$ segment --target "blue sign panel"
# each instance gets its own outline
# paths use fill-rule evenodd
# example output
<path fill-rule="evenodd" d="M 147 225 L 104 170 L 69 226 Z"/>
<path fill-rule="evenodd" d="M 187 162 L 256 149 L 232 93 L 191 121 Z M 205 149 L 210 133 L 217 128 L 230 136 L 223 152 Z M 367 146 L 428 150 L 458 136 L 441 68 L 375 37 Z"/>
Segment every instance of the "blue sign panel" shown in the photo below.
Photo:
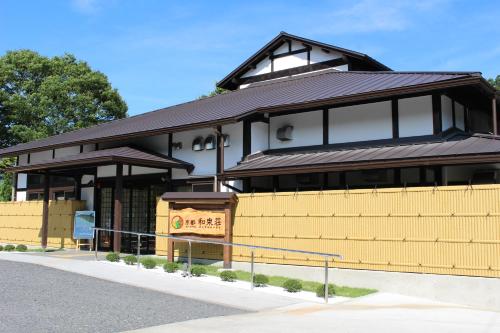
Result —
<path fill-rule="evenodd" d="M 94 239 L 94 232 L 93 228 L 95 227 L 95 211 L 76 211 L 75 214 L 74 226 L 73 239 Z"/>

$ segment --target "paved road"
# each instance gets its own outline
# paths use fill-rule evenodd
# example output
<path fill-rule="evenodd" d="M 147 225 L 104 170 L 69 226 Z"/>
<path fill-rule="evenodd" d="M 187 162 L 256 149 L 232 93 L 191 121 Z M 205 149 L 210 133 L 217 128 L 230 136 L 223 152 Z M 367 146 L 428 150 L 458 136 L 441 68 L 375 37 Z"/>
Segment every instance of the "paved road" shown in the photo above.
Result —
<path fill-rule="evenodd" d="M 243 311 L 228 307 L 124 285 L 32 264 L 6 261 L 0 260 L 0 332 L 16 333 L 21 332 L 116 332 L 194 319 L 243 313 Z"/>

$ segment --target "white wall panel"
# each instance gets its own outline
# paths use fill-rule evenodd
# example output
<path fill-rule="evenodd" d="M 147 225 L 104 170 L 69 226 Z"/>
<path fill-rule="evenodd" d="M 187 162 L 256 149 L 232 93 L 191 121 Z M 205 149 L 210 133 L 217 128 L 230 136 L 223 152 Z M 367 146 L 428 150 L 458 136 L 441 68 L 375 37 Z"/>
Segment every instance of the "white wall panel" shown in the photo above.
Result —
<path fill-rule="evenodd" d="M 116 165 L 107 165 L 105 166 L 98 166 L 97 170 L 97 174 L 98 178 L 111 177 L 115 177 L 116 175 Z M 124 166 L 124 172 L 126 168 Z"/>
<path fill-rule="evenodd" d="M 455 103 L 455 111 L 456 127 L 462 130 L 465 130 L 465 109 L 463 105 L 457 102 L 453 102 Z"/>
<path fill-rule="evenodd" d="M 164 169 L 153 168 L 137 166 L 132 166 L 132 175 L 137 175 L 156 174 L 161 173 L 166 174 L 168 170 Z"/>
<path fill-rule="evenodd" d="M 452 127 L 453 127 L 453 114 L 452 103 L 453 103 L 452 99 L 447 96 L 443 95 L 441 97 L 442 120 L 442 130 L 444 131 Z"/>
<path fill-rule="evenodd" d="M 302 52 L 304 53 L 300 53 L 282 57 L 274 59 L 274 71 L 276 71 L 307 65 L 307 52 Z"/>
<path fill-rule="evenodd" d="M 399 136 L 404 137 L 426 135 L 433 135 L 432 102 L 432 96 L 428 95 L 424 96 L 402 99 L 400 99 L 398 103 L 399 115 Z"/>
<path fill-rule="evenodd" d="M 251 124 L 251 153 L 262 151 L 269 149 L 269 124 L 262 122 L 255 122 Z"/>
<path fill-rule="evenodd" d="M 311 63 L 315 63 L 327 61 L 339 58 L 343 55 L 339 53 L 331 51 L 327 53 L 323 51 L 319 48 L 314 46 L 311 50 L 311 52 L 310 59 Z"/>
<path fill-rule="evenodd" d="M 390 101 L 373 103 L 343 107 L 329 110 L 329 139 L 330 143 L 338 143 L 386 139 L 392 137 L 392 114 Z M 322 133 L 320 127 L 317 132 Z"/>
<path fill-rule="evenodd" d="M 27 153 L 19 156 L 19 165 L 27 165 L 28 157 Z"/>
<path fill-rule="evenodd" d="M 37 162 L 51 160 L 52 158 L 52 150 L 50 150 L 46 151 L 34 152 L 30 154 L 30 164 L 36 163 Z"/>
<path fill-rule="evenodd" d="M 239 123 L 228 125 L 222 126 L 222 133 L 229 135 L 230 146 L 224 148 L 224 168 L 229 168 L 236 165 L 237 163 L 241 161 L 243 154 L 243 122 L 237 122 Z"/>
<path fill-rule="evenodd" d="M 18 175 L 17 173 L 18 179 L 17 184 L 17 188 L 27 188 L 27 174 L 23 173 L 19 173 Z"/>
<path fill-rule="evenodd" d="M 68 156 L 75 155 L 80 153 L 80 146 L 74 146 L 70 147 L 67 147 L 63 148 L 55 149 L 55 156 L 56 158 Z"/>
<path fill-rule="evenodd" d="M 85 202 L 85 206 L 86 210 L 94 210 L 94 188 L 92 187 L 86 187 L 81 189 L 81 200 L 84 200 Z"/>
<path fill-rule="evenodd" d="M 25 191 L 18 191 L 16 194 L 16 201 L 26 201 L 27 199 L 27 192 Z"/>
<path fill-rule="evenodd" d="M 270 149 L 305 146 L 322 144 L 323 140 L 322 123 L 322 111 L 311 111 L 313 112 L 308 112 L 279 116 L 270 118 Z M 292 132 L 293 139 L 288 141 L 281 141 L 276 138 L 276 131 L 283 126 L 293 126 L 293 134 Z"/>
<path fill-rule="evenodd" d="M 195 167 L 192 173 L 195 176 L 199 176 L 214 175 L 216 172 L 216 149 L 211 150 L 193 151 L 192 148 L 192 142 L 196 137 L 200 136 L 204 139 L 209 135 L 215 135 L 214 129 L 210 128 L 203 129 L 200 129 L 175 133 L 173 135 L 173 143 L 180 142 L 182 143 L 182 149 L 178 150 L 173 149 L 173 157 L 193 164 Z M 173 176 L 180 175 L 177 171 Z"/>

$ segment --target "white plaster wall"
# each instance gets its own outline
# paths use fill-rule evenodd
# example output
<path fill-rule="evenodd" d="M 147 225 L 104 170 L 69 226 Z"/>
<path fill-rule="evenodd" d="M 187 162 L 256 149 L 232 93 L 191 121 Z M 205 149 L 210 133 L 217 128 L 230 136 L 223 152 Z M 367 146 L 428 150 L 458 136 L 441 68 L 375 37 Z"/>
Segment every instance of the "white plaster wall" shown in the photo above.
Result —
<path fill-rule="evenodd" d="M 465 130 L 465 109 L 463 105 L 457 102 L 453 102 L 455 103 L 455 111 L 456 127 L 462 130 Z"/>
<path fill-rule="evenodd" d="M 271 70 L 271 62 L 268 56 L 264 59 L 256 64 L 256 68 L 248 71 L 244 74 L 242 76 L 243 78 L 251 76 L 259 75 L 260 74 L 269 73 Z"/>
<path fill-rule="evenodd" d="M 98 166 L 97 169 L 97 177 L 100 178 L 111 177 L 115 177 L 116 175 L 116 165 L 106 165 L 104 166 Z M 128 175 L 128 165 L 123 164 L 123 175 L 126 176 Z"/>
<path fill-rule="evenodd" d="M 432 97 L 429 95 L 403 99 L 400 99 L 398 103 L 399 113 L 399 136 L 404 137 L 424 135 L 429 135 L 433 134 L 432 103 Z"/>
<path fill-rule="evenodd" d="M 243 190 L 243 185 L 241 180 L 231 180 L 233 181 L 228 181 L 226 182 L 227 184 L 240 190 Z M 223 185 L 221 187 L 221 192 L 235 192 L 235 191 Z"/>
<path fill-rule="evenodd" d="M 390 101 L 382 101 L 384 102 L 371 103 L 331 109 L 329 111 L 329 139 L 330 143 L 338 143 L 362 141 L 392 138 L 392 114 Z M 317 130 L 321 135 L 321 126 Z"/>
<path fill-rule="evenodd" d="M 169 145 L 168 138 L 168 134 L 165 134 L 161 135 L 153 136 L 141 138 L 137 138 L 134 143 L 140 146 L 150 150 L 153 150 L 159 153 L 166 155 L 168 155 L 168 149 Z"/>
<path fill-rule="evenodd" d="M 52 150 L 48 150 L 50 151 L 45 151 L 35 152 L 30 154 L 30 164 L 42 161 L 51 160 L 52 158 Z"/>
<path fill-rule="evenodd" d="M 16 201 L 26 201 L 27 197 L 27 192 L 25 191 L 18 191 L 16 195 Z"/>
<path fill-rule="evenodd" d="M 222 133 L 229 135 L 230 143 L 230 147 L 224 147 L 224 168 L 226 169 L 234 166 L 241 161 L 243 154 L 243 122 L 237 122 L 239 123 L 222 126 Z"/>
<path fill-rule="evenodd" d="M 86 210 L 94 210 L 94 188 L 92 187 L 81 188 L 81 200 L 84 200 L 85 202 L 85 206 Z"/>
<path fill-rule="evenodd" d="M 209 135 L 215 135 L 215 129 L 209 128 L 173 133 L 173 142 L 182 142 L 182 149 L 178 150 L 173 149 L 173 157 L 193 164 L 195 167 L 191 175 L 196 176 L 214 175 L 216 172 L 216 149 L 211 150 L 193 151 L 192 148 L 192 142 L 197 136 L 201 136 L 204 140 Z M 186 173 L 177 171 L 172 174 L 174 179 Z"/>
<path fill-rule="evenodd" d="M 168 170 L 164 169 L 153 168 L 137 166 L 132 166 L 132 175 L 136 175 L 155 174 L 162 173 L 166 174 Z"/>
<path fill-rule="evenodd" d="M 20 188 L 27 188 L 27 174 L 21 173 L 20 173 L 16 176 L 18 176 L 17 187 Z"/>
<path fill-rule="evenodd" d="M 441 97 L 442 119 L 442 129 L 443 131 L 453 127 L 453 114 L 452 103 L 453 103 L 452 99 L 447 96 L 443 95 Z"/>
<path fill-rule="evenodd" d="M 269 149 L 269 124 L 262 122 L 255 122 L 251 124 L 251 153 L 262 151 Z"/>
<path fill-rule="evenodd" d="M 279 116 L 270 118 L 270 149 L 315 145 L 323 144 L 322 123 L 322 111 L 311 111 L 313 112 L 308 112 Z M 292 140 L 286 141 L 281 141 L 276 138 L 276 133 L 279 128 L 288 125 L 293 125 Z"/>
<path fill-rule="evenodd" d="M 321 48 L 316 47 L 312 47 L 310 55 L 310 60 L 311 64 L 321 62 L 327 61 L 339 58 L 342 56 L 340 53 L 331 51 L 328 53 L 321 50 Z"/>
<path fill-rule="evenodd" d="M 27 165 L 27 162 L 28 158 L 27 160 L 28 155 L 26 154 L 22 154 L 24 155 L 20 155 L 19 158 L 19 165 Z"/>
<path fill-rule="evenodd" d="M 282 57 L 274 59 L 274 71 L 284 70 L 285 69 L 302 66 L 307 65 L 307 52 L 302 52 L 304 53 L 300 53 Z"/>
<path fill-rule="evenodd" d="M 333 68 L 340 71 L 348 71 L 349 69 L 347 64 L 343 65 L 334 67 Z"/>
<path fill-rule="evenodd" d="M 81 184 L 84 185 L 88 184 L 92 181 L 94 180 L 94 176 L 92 175 L 83 175 L 81 180 Z"/>
<path fill-rule="evenodd" d="M 75 155 L 80 153 L 80 146 L 75 146 L 71 147 L 67 147 L 63 148 L 55 149 L 55 156 L 56 158 L 68 156 Z"/>
<path fill-rule="evenodd" d="M 95 150 L 95 144 L 86 144 L 88 145 L 84 145 L 83 148 L 83 152 L 90 152 Z"/>

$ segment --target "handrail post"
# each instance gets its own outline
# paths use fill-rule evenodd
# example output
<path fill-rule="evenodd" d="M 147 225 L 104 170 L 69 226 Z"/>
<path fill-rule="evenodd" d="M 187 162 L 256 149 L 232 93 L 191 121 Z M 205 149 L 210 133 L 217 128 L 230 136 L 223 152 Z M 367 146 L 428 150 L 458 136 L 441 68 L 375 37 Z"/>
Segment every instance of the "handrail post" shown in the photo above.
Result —
<path fill-rule="evenodd" d="M 191 254 L 192 256 L 191 251 L 191 241 L 188 241 L 188 273 L 191 278 L 191 271 L 192 261 Z"/>
<path fill-rule="evenodd" d="M 140 255 L 141 239 L 141 234 L 138 234 L 137 237 L 137 269 L 140 269 Z"/>
<path fill-rule="evenodd" d="M 95 261 L 98 261 L 98 241 L 99 243 L 98 235 L 99 229 L 95 228 L 94 231 L 95 229 Z"/>
<path fill-rule="evenodd" d="M 251 255 L 251 290 L 255 289 L 254 288 L 254 251 L 252 248 Z"/>
<path fill-rule="evenodd" d="M 324 294 L 325 292 L 324 299 L 326 304 L 328 304 L 329 295 L 328 294 L 329 289 L 328 286 L 328 259 L 329 259 L 326 255 L 325 257 L 325 277 Z"/>

